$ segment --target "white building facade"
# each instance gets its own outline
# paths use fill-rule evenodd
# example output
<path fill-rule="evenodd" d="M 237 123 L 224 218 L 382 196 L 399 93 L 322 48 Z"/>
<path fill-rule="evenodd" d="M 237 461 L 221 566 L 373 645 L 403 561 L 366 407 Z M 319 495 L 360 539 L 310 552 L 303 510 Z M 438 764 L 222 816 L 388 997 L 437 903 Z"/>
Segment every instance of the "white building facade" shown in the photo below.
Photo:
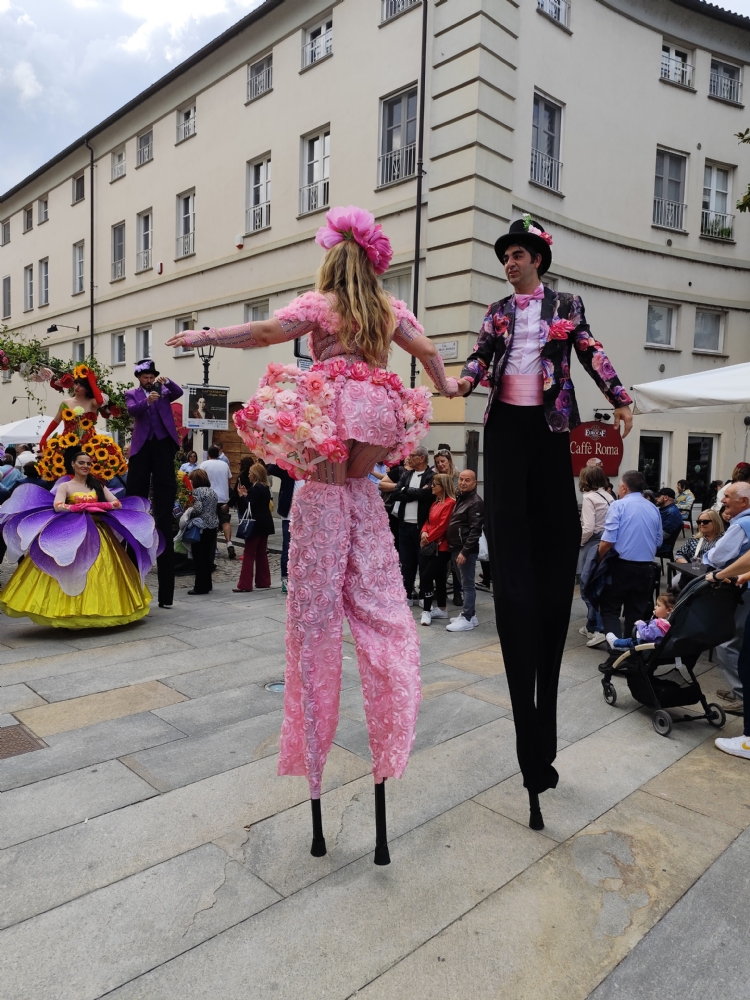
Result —
<path fill-rule="evenodd" d="M 488 303 L 510 293 L 492 246 L 513 219 L 528 211 L 555 236 L 550 282 L 582 296 L 590 323 L 626 385 L 750 360 L 750 219 L 734 216 L 734 205 L 750 179 L 750 158 L 733 135 L 746 127 L 743 90 L 750 56 L 750 21 L 695 0 L 437 0 L 428 4 L 425 140 L 419 315 L 455 375 L 472 346 Z M 13 330 L 47 336 L 52 356 L 81 358 L 89 353 L 93 208 L 93 322 L 95 354 L 126 381 L 136 360 L 151 354 L 161 370 L 183 384 L 203 380 L 197 352 L 172 352 L 163 343 L 176 329 L 234 324 L 267 315 L 313 283 L 321 253 L 313 238 L 328 206 L 357 203 L 372 210 L 394 243 L 395 257 L 384 282 L 399 297 L 411 300 L 413 279 L 422 4 L 419 0 L 270 0 L 0 199 L 1 322 Z M 690 470 L 704 480 L 727 477 L 744 450 L 743 414 L 671 414 L 639 417 L 626 445 L 623 469 L 642 465 L 655 485 L 673 484 Z M 481 450 L 482 391 L 466 400 L 437 400 L 429 444 L 447 443 L 470 463 Z M 292 361 L 296 348 L 291 344 L 262 351 L 218 351 L 211 365 L 211 383 L 229 386 L 233 404 L 245 402 L 269 360 Z M 609 409 L 584 373 L 573 369 L 583 418 Z M 0 384 L 0 423 L 25 414 L 10 408 L 19 376 Z M 394 350 L 393 366 L 407 378 L 408 357 Z"/>

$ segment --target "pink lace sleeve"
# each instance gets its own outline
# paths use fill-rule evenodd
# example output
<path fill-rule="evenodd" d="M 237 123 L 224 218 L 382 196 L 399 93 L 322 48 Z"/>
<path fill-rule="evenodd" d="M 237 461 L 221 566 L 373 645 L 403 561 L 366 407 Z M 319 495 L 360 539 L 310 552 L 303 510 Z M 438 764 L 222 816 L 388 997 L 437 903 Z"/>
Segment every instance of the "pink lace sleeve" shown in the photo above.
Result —
<path fill-rule="evenodd" d="M 318 292 L 312 291 L 300 296 L 281 309 L 275 311 L 274 316 L 288 335 L 288 339 L 295 339 L 308 333 L 316 326 L 330 333 L 334 333 L 336 326 L 336 315 L 333 311 L 329 302 L 324 295 Z"/>
<path fill-rule="evenodd" d="M 424 329 L 404 303 L 394 299 L 392 303 L 398 324 L 392 340 L 403 349 L 407 349 L 407 345 L 417 337 L 424 335 Z M 452 397 L 458 395 L 458 387 L 456 379 L 446 375 L 442 357 L 439 355 L 422 362 L 422 366 L 439 392 L 446 397 Z"/>
<path fill-rule="evenodd" d="M 183 336 L 184 346 L 197 347 L 208 345 L 213 345 L 232 348 L 253 348 L 258 346 L 252 331 L 253 323 L 249 323 L 225 328 L 211 328 L 199 331 L 184 331 Z"/>

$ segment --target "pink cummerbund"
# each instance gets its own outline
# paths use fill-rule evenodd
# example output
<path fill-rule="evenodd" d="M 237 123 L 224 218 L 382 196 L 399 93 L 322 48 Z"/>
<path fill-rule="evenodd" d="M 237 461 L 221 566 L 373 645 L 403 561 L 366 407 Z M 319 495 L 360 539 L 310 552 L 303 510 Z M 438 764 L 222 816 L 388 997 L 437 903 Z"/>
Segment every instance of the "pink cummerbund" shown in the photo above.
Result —
<path fill-rule="evenodd" d="M 543 404 L 543 378 L 541 374 L 517 374 L 509 375 L 502 375 L 499 393 L 499 400 L 510 405 L 523 406 L 538 406 Z"/>

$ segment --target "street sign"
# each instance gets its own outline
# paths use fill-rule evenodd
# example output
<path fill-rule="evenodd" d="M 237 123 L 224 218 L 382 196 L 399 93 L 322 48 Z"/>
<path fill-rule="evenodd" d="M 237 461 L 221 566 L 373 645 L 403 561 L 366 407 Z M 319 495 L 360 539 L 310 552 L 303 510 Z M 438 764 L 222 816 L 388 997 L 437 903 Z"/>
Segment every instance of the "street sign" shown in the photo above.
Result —
<path fill-rule="evenodd" d="M 581 424 L 570 432 L 570 448 L 573 474 L 577 476 L 590 459 L 599 459 L 604 473 L 608 476 L 614 476 L 618 474 L 623 452 L 623 445 L 620 433 L 614 426 L 608 426 L 598 421 L 594 421 Z"/>

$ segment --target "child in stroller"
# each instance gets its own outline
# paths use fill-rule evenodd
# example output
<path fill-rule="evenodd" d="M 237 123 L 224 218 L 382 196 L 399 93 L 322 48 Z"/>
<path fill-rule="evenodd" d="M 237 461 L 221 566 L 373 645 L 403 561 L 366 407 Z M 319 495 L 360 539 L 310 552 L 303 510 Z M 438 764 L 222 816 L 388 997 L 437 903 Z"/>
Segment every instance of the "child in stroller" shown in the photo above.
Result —
<path fill-rule="evenodd" d="M 618 694 L 612 682 L 612 676 L 624 676 L 633 697 L 643 705 L 653 708 L 652 723 L 657 734 L 668 736 L 674 723 L 704 719 L 719 729 L 727 722 L 725 712 L 719 705 L 707 703 L 694 671 L 700 655 L 732 637 L 735 631 L 734 613 L 742 597 L 743 589 L 730 583 L 715 583 L 699 578 L 688 584 L 682 591 L 669 617 L 670 631 L 661 643 L 640 643 L 634 627 L 632 649 L 614 650 L 599 669 L 603 676 L 602 682 L 604 699 L 613 706 Z M 674 717 L 665 709 L 699 704 L 704 713 Z"/>
<path fill-rule="evenodd" d="M 612 633 L 607 633 L 606 638 L 611 650 L 634 649 L 636 642 L 643 643 L 652 642 L 656 644 L 662 641 L 671 627 L 669 617 L 674 608 L 675 600 L 671 593 L 662 593 L 657 598 L 653 616 L 648 623 L 639 619 L 635 624 L 636 638 L 619 638 Z"/>

